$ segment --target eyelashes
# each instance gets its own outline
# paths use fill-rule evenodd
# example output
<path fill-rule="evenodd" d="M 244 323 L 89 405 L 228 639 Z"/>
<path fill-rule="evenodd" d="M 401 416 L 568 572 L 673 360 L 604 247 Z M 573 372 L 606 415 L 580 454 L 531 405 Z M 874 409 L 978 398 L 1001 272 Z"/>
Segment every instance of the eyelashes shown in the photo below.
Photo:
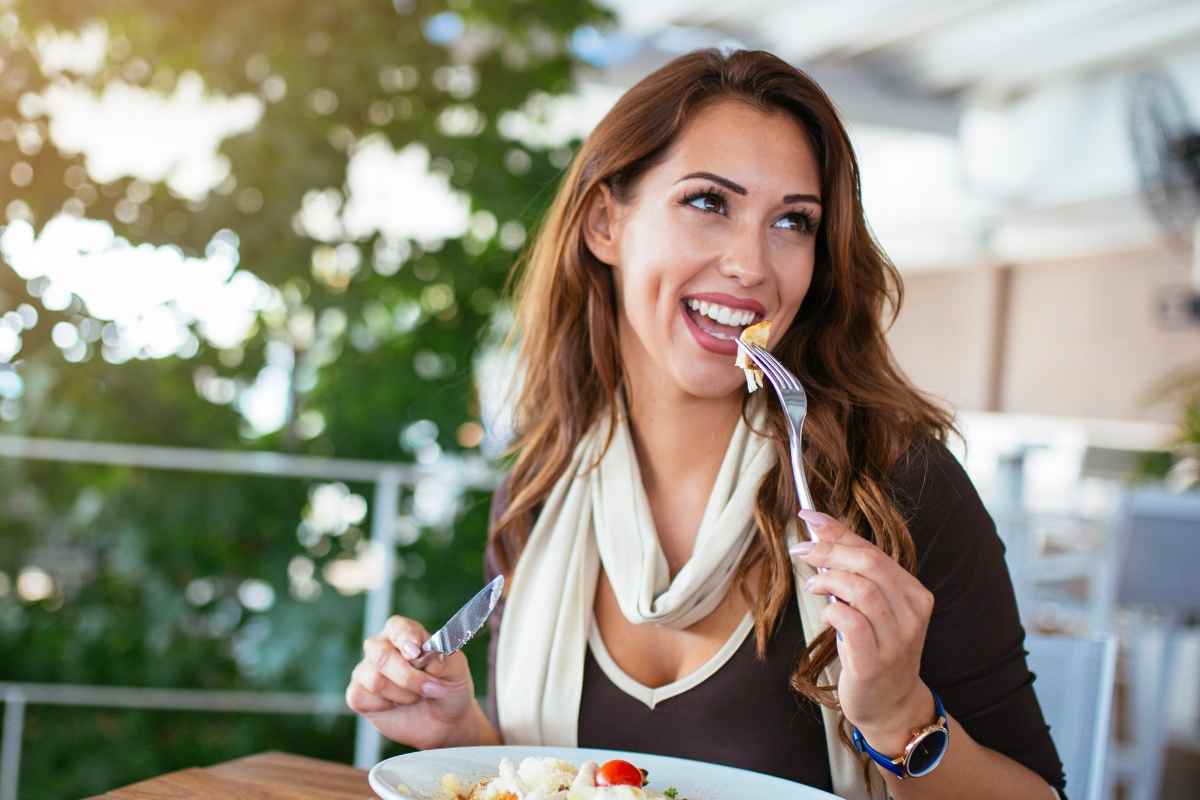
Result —
<path fill-rule="evenodd" d="M 727 203 L 727 196 L 724 191 L 714 186 L 710 186 L 703 189 L 690 193 L 679 201 L 680 205 L 693 207 L 706 213 L 722 213 L 707 210 L 691 204 L 700 198 L 715 199 L 724 207 Z M 805 210 L 800 210 L 787 213 L 782 219 L 794 218 L 797 227 L 793 229 L 802 234 L 814 234 L 819 226 L 819 221 L 811 211 Z"/>

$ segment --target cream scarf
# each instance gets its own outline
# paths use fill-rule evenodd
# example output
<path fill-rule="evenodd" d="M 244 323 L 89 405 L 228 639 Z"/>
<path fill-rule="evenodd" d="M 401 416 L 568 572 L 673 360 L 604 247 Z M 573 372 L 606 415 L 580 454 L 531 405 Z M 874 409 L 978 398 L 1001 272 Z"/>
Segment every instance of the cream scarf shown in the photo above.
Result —
<path fill-rule="evenodd" d="M 659 624 L 683 630 L 709 615 L 720 603 L 732 583 L 739 562 L 752 542 L 754 503 L 759 485 L 776 460 L 773 446 L 739 419 L 709 498 L 691 557 L 672 581 L 660 547 L 628 427 L 626 410 L 622 401 L 612 443 L 597 468 L 590 470 L 606 441 L 607 416 L 581 440 L 567 469 L 556 483 L 539 515 L 512 577 L 499 636 L 496 669 L 498 719 L 505 744 L 575 746 L 585 655 L 599 570 L 602 563 L 625 617 L 635 624 Z M 871 770 L 871 787 L 865 783 L 857 759 L 839 740 L 836 714 L 822 707 L 834 792 L 850 800 L 881 800 L 887 796 L 882 779 Z M 806 637 L 824 628 L 819 615 L 825 601 L 800 589 L 814 569 L 794 561 L 798 602 Z M 766 413 L 765 391 L 750 401 L 755 429 L 764 429 Z M 836 659 L 822 676 L 825 683 L 836 684 L 840 667 Z M 789 544 L 799 537 L 795 523 L 788 530 Z"/>

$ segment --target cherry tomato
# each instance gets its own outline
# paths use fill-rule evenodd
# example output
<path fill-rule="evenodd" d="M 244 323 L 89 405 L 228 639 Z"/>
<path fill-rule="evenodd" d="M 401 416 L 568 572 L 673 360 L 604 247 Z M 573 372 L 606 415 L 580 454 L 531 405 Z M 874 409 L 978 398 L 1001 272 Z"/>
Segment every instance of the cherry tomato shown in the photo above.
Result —
<path fill-rule="evenodd" d="M 644 786 L 644 776 L 641 770 L 629 762 L 622 760 L 609 760 L 599 767 L 596 774 L 596 786 L 614 786 L 625 785 L 639 787 Z"/>

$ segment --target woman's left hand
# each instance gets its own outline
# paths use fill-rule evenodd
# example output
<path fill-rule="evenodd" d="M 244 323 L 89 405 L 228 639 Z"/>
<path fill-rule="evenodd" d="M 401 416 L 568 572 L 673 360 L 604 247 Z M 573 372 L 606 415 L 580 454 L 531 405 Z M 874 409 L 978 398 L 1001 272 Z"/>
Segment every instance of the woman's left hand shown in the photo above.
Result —
<path fill-rule="evenodd" d="M 912 730 L 932 723 L 934 714 L 932 695 L 920 678 L 921 657 L 934 601 L 932 593 L 894 560 L 830 515 L 808 510 L 799 513 L 813 532 L 814 544 L 807 553 L 792 553 L 815 568 L 828 568 L 809 580 L 804 590 L 821 595 L 835 595 L 841 602 L 827 604 L 822 617 L 841 634 L 837 643 L 841 669 L 837 692 L 843 713 L 875 749 L 895 755 L 908 743 Z"/>

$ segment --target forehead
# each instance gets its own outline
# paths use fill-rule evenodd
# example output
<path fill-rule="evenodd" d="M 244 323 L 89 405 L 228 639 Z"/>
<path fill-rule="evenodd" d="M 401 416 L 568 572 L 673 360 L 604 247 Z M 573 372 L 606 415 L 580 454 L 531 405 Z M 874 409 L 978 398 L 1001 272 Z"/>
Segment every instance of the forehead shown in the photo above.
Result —
<path fill-rule="evenodd" d="M 797 192 L 820 193 L 820 174 L 808 135 L 801 123 L 788 113 L 780 110 L 761 111 L 742 101 L 719 100 L 702 108 L 686 123 L 658 171 L 660 178 L 672 183 L 691 171 L 709 171 L 730 179 L 746 187 L 752 196 L 760 192 L 768 192 L 777 201 L 783 194 Z"/>

